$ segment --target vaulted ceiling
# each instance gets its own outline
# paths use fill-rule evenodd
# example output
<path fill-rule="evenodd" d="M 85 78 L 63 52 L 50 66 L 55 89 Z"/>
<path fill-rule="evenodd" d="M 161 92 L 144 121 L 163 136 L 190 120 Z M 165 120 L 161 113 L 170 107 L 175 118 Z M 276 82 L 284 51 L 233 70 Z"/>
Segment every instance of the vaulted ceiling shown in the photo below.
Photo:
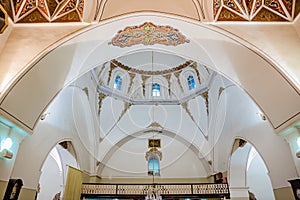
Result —
<path fill-rule="evenodd" d="M 205 27 L 196 27 L 205 31 L 193 32 L 193 26 L 179 26 L 184 22 L 169 23 L 172 19 L 156 19 L 159 23 L 149 22 L 147 16 L 136 21 L 117 22 L 112 27 L 109 23 L 101 29 L 101 23 L 117 17 L 144 12 L 148 12 L 172 15 L 179 19 L 186 18 L 199 22 L 217 23 L 223 21 L 292 22 L 300 12 L 300 0 L 210 0 L 206 1 L 194 0 L 85 0 L 0 0 L 1 4 L 6 10 L 14 23 L 98 22 L 100 27 L 89 27 L 85 33 L 81 32 L 65 44 L 58 47 L 35 63 L 32 69 L 49 69 L 51 75 L 44 71 L 42 76 L 38 73 L 31 76 L 34 70 L 28 72 L 30 78 L 19 81 L 19 89 L 25 94 L 27 90 L 35 95 L 25 95 L 24 99 L 15 98 L 15 91 L 3 101 L 4 108 L 13 112 L 12 116 L 23 116 L 25 126 L 34 131 L 33 136 L 52 130 L 64 134 L 69 131 L 80 138 L 82 144 L 96 162 L 97 170 L 91 165 L 91 172 L 103 177 L 147 177 L 147 172 L 145 154 L 148 150 L 148 138 L 160 138 L 162 143 L 161 151 L 163 156 L 161 178 L 193 178 L 206 177 L 218 171 L 227 171 L 232 141 L 232 133 L 238 134 L 243 130 L 259 126 L 265 121 L 265 117 L 244 89 L 251 94 L 253 99 L 261 99 L 267 89 L 255 90 L 259 87 L 264 87 L 266 80 L 255 73 L 249 74 L 261 67 L 265 74 L 275 73 L 273 67 L 263 64 L 267 61 L 239 43 Z M 270 119 L 275 116 L 273 128 L 277 128 L 287 116 L 277 115 L 281 110 L 274 110 L 267 101 L 260 104 L 267 112 L 271 110 Z M 34 112 L 25 106 L 15 107 L 18 101 L 30 102 L 29 98 L 41 100 Z M 35 91 L 31 90 L 32 76 L 39 80 L 43 77 L 45 84 Z M 65 68 L 66 75 L 57 83 L 57 87 L 49 88 L 54 78 Z M 152 87 L 154 83 L 160 84 L 160 95 L 153 95 Z M 117 76 L 121 76 L 122 82 L 119 88 L 114 86 Z M 272 95 L 277 97 L 277 104 L 283 104 L 279 94 L 276 90 Z M 216 71 L 230 74 L 234 83 Z M 188 79 L 192 75 L 195 86 L 190 88 Z M 40 122 L 38 116 L 44 111 L 47 117 Z M 190 31 L 194 33 L 193 37 L 187 39 L 184 34 Z M 282 76 L 271 74 L 279 80 L 283 80 Z M 46 90 L 51 90 L 47 95 L 39 95 Z M 190 54 L 200 60 L 189 59 Z M 254 79 L 256 86 L 249 87 Z M 254 71 L 248 70 L 250 62 Z M 270 132 L 271 126 L 264 124 Z M 280 108 L 285 110 L 290 115 L 288 108 Z M 284 85 L 277 81 L 273 84 Z M 221 134 L 223 141 L 218 141 Z M 198 44 L 202 48 L 195 48 Z M 273 88 L 269 85 L 265 88 Z"/>
<path fill-rule="evenodd" d="M 206 22 L 227 21 L 284 21 L 289 22 L 293 21 L 300 11 L 300 0 L 210 0 L 206 1 L 194 0 L 154 0 L 150 1 L 142 0 L 126 0 L 122 1 L 114 0 L 91 0 L 87 1 L 83 0 L 1 0 L 1 5 L 5 8 L 12 20 L 16 23 L 30 23 L 53 22 L 80 22 L 101 21 L 110 19 L 118 16 L 135 13 L 144 12 L 156 12 L 169 14 L 189 18 L 194 20 Z"/>
<path fill-rule="evenodd" d="M 59 129 L 67 129 L 66 124 L 74 124 L 73 128 L 79 135 L 85 147 L 91 151 L 98 163 L 97 174 L 102 177 L 112 178 L 121 177 L 147 177 L 147 165 L 145 157 L 148 147 L 148 139 L 155 138 L 162 140 L 160 149 L 163 158 L 161 162 L 161 178 L 205 178 L 218 170 L 225 171 L 227 166 L 226 155 L 224 158 L 216 157 L 212 148 L 218 141 L 218 134 L 232 129 L 223 125 L 226 118 L 235 118 L 237 114 L 234 109 L 229 109 L 230 104 L 238 105 L 242 103 L 241 107 L 247 107 L 249 112 L 255 115 L 260 111 L 247 95 L 229 80 L 203 65 L 176 55 L 148 50 L 125 55 L 102 64 L 82 76 L 65 88 L 47 110 L 51 116 L 46 121 Z M 162 87 L 160 96 L 153 96 L 151 87 L 154 82 L 159 82 Z M 115 79 L 118 74 L 122 77 L 122 86 L 120 90 L 114 87 Z M 189 89 L 187 75 L 192 75 L 195 79 L 195 88 Z M 251 126 L 258 119 L 247 119 L 247 126 Z M 178 174 L 178 170 L 183 168 L 191 169 Z M 226 148 L 223 154 L 229 154 L 230 148 Z M 220 163 L 211 163 L 217 160 L 220 159 Z M 53 119 L 56 115 L 60 119 Z"/>

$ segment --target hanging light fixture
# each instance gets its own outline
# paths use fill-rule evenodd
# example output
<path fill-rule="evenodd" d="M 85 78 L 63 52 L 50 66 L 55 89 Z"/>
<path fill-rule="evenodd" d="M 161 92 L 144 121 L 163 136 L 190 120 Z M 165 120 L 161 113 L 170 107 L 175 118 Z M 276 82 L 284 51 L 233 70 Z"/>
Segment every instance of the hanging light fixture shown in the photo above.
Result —
<path fill-rule="evenodd" d="M 162 153 L 155 147 L 151 147 L 149 151 L 146 154 L 146 158 L 148 162 L 148 168 L 150 164 L 151 165 L 152 165 L 150 169 L 148 169 L 148 175 L 152 175 L 152 185 L 149 185 L 147 189 L 147 194 L 145 198 L 145 200 L 162 200 L 161 193 L 161 188 L 157 185 L 155 183 L 155 176 L 159 176 L 160 174 L 159 163 L 159 159 L 160 161 L 162 157 Z"/>
<path fill-rule="evenodd" d="M 145 200 L 162 200 L 161 193 L 161 188 L 156 185 L 154 181 L 155 176 L 160 176 L 159 161 L 162 157 L 162 153 L 156 148 L 161 146 L 160 145 L 160 139 L 155 140 L 154 137 L 154 130 L 153 133 L 152 139 L 149 139 L 148 142 L 149 151 L 146 152 L 146 159 L 148 162 L 148 170 L 148 175 L 152 175 L 152 185 L 149 185 L 147 189 L 147 194 L 145 198 Z M 153 71 L 153 50 L 151 55 L 152 73 Z M 152 118 L 154 124 L 155 118 L 154 113 L 154 109 L 153 107 Z M 159 146 L 156 145 L 155 141 L 159 141 Z M 153 86 L 153 73 L 152 75 L 152 88 Z M 153 93 L 152 95 L 152 101 L 153 99 Z M 149 165 L 153 165 L 151 166 L 149 166 Z"/>
<path fill-rule="evenodd" d="M 146 195 L 145 200 L 162 200 L 160 189 L 159 187 L 158 187 L 154 184 L 151 185 L 150 184 L 147 192 L 147 197 Z"/>

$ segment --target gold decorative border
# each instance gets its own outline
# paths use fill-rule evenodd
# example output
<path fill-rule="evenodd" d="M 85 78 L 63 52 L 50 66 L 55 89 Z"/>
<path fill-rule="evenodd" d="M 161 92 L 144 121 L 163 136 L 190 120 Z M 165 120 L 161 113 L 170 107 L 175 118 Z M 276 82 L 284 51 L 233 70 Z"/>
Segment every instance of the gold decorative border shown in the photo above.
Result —
<path fill-rule="evenodd" d="M 162 75 L 172 73 L 176 71 L 182 70 L 182 69 L 187 67 L 194 63 L 196 63 L 195 62 L 191 60 L 187 61 L 184 63 L 176 67 L 169 69 L 158 71 L 149 71 L 141 70 L 127 66 L 118 61 L 114 59 L 111 62 L 115 65 L 129 72 L 138 74 L 147 75 Z"/>
<path fill-rule="evenodd" d="M 0 3 L 0 10 L 4 13 L 5 17 L 4 19 L 5 21 L 4 27 L 3 25 L 2 29 L 0 29 L 0 34 L 2 34 L 8 26 L 8 15 L 6 11 Z"/>

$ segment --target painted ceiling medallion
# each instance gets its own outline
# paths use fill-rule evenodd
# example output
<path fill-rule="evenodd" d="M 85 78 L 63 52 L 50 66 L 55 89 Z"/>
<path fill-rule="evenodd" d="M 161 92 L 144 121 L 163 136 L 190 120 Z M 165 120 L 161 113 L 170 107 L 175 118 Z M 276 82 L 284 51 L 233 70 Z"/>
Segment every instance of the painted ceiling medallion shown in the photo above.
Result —
<path fill-rule="evenodd" d="M 184 35 L 183 35 L 176 29 L 170 26 L 157 26 L 150 22 L 146 22 L 140 26 L 137 26 L 127 27 L 123 30 L 120 30 L 117 35 L 113 38 L 111 44 L 115 46 L 124 47 L 129 47 L 134 45 L 141 44 L 148 45 L 161 44 L 169 46 L 176 46 L 180 44 L 187 43 L 189 42 Z"/>

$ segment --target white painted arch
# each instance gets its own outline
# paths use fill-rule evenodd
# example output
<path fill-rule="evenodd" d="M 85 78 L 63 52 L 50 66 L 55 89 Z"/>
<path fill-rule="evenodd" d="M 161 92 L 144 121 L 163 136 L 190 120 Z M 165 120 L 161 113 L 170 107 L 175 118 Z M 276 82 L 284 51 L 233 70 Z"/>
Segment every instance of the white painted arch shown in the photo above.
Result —
<path fill-rule="evenodd" d="M 46 50 L 43 55 L 32 62 L 30 66 L 15 81 L 1 98 L 0 107 L 0 114 L 14 122 L 29 132 L 32 132 L 38 123 L 39 117 L 60 91 L 71 83 L 74 79 L 93 68 L 112 59 L 138 51 L 151 50 L 171 53 L 191 59 L 207 66 L 224 75 L 245 90 L 265 113 L 275 129 L 280 130 L 299 118 L 300 101 L 299 96 L 299 88 L 295 88 L 272 61 L 263 56 L 257 49 L 243 41 L 213 26 L 202 24 L 197 24 L 191 21 L 163 15 L 153 14 L 141 14 L 128 16 L 102 23 L 93 25 L 59 42 L 54 46 Z M 150 19 L 153 23 L 159 25 L 166 24 L 178 29 L 192 42 L 174 47 L 168 47 L 160 45 L 148 46 L 137 45 L 129 48 L 119 48 L 107 44 L 118 30 L 128 26 L 139 25 Z M 35 187 L 39 174 L 37 174 L 39 165 L 37 163 L 26 175 L 22 175 L 23 163 L 28 151 L 20 152 L 14 169 L 13 176 L 22 176 L 29 182 L 28 187 Z M 42 137 L 34 134 L 23 144 L 22 151 L 25 147 L 30 150 L 34 150 L 31 145 L 50 136 L 45 133 Z M 62 136 L 57 134 L 51 140 L 52 144 L 56 143 Z M 83 164 L 87 160 L 79 156 L 83 161 L 79 161 Z M 44 155 L 37 158 L 44 159 Z M 74 138 L 73 134 L 67 136 Z M 28 162 L 28 168 L 32 167 Z M 280 181 L 286 177 L 280 177 Z"/>
<path fill-rule="evenodd" d="M 274 129 L 280 130 L 299 119 L 300 100 L 299 91 L 279 69 L 271 60 L 266 58 L 263 53 L 244 41 L 217 28 L 209 25 L 195 23 L 188 20 L 157 14 L 137 14 L 135 15 L 126 16 L 103 23 L 92 25 L 85 29 L 57 43 L 57 45 L 46 50 L 42 56 L 33 61 L 24 73 L 19 76 L 16 80 L 3 95 L 0 102 L 1 114 L 29 132 L 32 132 L 42 113 L 62 88 L 66 86 L 79 76 L 93 68 L 111 59 L 137 51 L 149 50 L 169 52 L 190 59 L 194 60 L 211 68 L 222 74 L 244 89 L 257 104 L 268 118 Z M 120 48 L 108 44 L 117 31 L 128 26 L 139 25 L 146 21 L 150 21 L 156 24 L 161 25 L 166 24 L 178 29 L 192 42 L 174 47 L 159 45 L 148 46 L 138 45 L 127 48 Z M 42 83 L 37 85 L 36 82 Z"/>
<path fill-rule="evenodd" d="M 204 171 L 205 169 L 206 174 L 210 174 L 211 168 L 206 157 L 197 145 L 197 144 L 193 143 L 183 136 L 175 133 L 169 130 L 164 129 L 159 133 L 155 132 L 155 137 L 159 137 L 165 136 L 171 138 L 176 141 L 182 144 L 186 147 L 185 151 L 189 150 L 193 153 L 194 153 L 196 158 L 198 159 L 197 162 L 199 162 L 202 164 Z M 105 166 L 105 165 L 118 149 L 122 148 L 122 146 L 132 140 L 138 139 L 137 140 L 137 142 L 142 139 L 146 139 L 149 138 L 145 135 L 145 131 L 151 131 L 151 129 L 147 130 L 146 128 L 146 130 L 142 130 L 131 134 L 119 139 L 118 141 L 113 144 L 109 142 L 104 143 L 110 147 L 106 148 L 100 148 L 105 151 L 106 150 L 107 151 L 103 153 L 104 155 L 100 161 L 103 165 L 100 166 L 97 171 L 97 174 L 101 177 L 104 167 L 113 167 L 111 166 Z M 170 144 L 165 144 L 162 149 L 166 148 L 170 148 Z M 189 163 L 191 164 L 196 161 L 192 161 Z M 166 168 L 169 166 L 160 166 Z M 168 163 L 168 165 L 172 165 L 172 163 Z M 146 152 L 141 152 L 143 153 L 147 152 L 145 151 Z M 184 154 L 184 152 L 181 153 Z M 176 155 L 171 155 L 174 156 Z"/>

